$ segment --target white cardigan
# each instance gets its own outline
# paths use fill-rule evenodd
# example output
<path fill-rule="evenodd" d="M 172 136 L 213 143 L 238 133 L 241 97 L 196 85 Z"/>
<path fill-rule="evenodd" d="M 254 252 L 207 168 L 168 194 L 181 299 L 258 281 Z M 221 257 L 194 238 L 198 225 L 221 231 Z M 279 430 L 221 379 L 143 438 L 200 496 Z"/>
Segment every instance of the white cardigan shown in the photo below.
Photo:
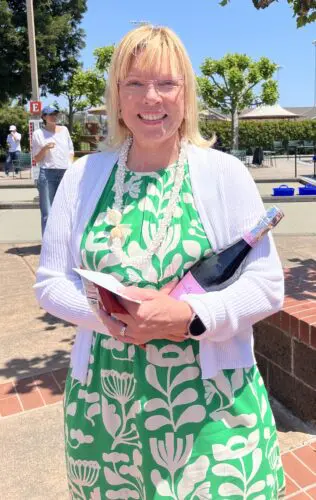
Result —
<path fill-rule="evenodd" d="M 102 152 L 81 158 L 67 170 L 55 197 L 44 235 L 35 291 L 40 304 L 48 313 L 79 326 L 71 356 L 72 376 L 85 384 L 93 331 L 109 334 L 106 328 L 90 309 L 82 287 L 81 279 L 72 268 L 81 266 L 80 246 L 83 232 L 94 210 L 118 156 L 117 152 Z M 283 271 L 271 235 L 262 240 L 248 255 L 240 272 L 225 288 L 200 295 L 192 294 L 182 296 L 201 318 L 207 329 L 200 343 L 200 358 L 202 379 L 214 377 L 220 369 L 251 367 L 254 362 L 252 325 L 279 310 L 283 304 L 284 290 Z M 206 233 L 213 249 L 216 253 L 241 238 L 243 234 L 253 226 L 264 212 L 264 207 L 254 182 L 246 167 L 236 158 L 212 149 L 203 149 L 189 144 L 188 159 L 194 200 Z"/>

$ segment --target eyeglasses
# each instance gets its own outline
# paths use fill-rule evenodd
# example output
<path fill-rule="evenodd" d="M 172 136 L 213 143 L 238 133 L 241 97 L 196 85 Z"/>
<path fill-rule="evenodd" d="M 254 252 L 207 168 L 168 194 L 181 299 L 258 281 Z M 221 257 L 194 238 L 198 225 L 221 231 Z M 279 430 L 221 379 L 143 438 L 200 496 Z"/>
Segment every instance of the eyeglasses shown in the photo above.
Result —
<path fill-rule="evenodd" d="M 156 92 L 160 95 L 169 95 L 174 93 L 180 89 L 183 85 L 184 78 L 159 79 L 151 80 L 146 80 L 135 78 L 128 78 L 124 80 L 119 82 L 120 87 L 125 93 L 137 95 L 143 95 L 147 90 L 149 85 L 152 84 L 155 88 Z"/>

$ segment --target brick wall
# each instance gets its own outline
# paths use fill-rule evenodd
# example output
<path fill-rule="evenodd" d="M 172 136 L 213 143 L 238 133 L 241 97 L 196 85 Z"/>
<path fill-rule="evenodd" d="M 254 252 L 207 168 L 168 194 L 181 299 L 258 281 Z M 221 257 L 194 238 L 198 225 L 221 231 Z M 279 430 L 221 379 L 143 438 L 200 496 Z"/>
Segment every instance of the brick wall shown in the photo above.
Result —
<path fill-rule="evenodd" d="M 259 368 L 265 381 L 268 390 L 272 394 L 295 414 L 304 420 L 316 422 L 316 286 L 316 269 L 293 269 L 285 270 L 286 276 L 286 296 L 284 306 L 282 311 L 255 325 L 254 330 L 256 356 Z M 301 278 L 304 271 L 304 279 Z"/>

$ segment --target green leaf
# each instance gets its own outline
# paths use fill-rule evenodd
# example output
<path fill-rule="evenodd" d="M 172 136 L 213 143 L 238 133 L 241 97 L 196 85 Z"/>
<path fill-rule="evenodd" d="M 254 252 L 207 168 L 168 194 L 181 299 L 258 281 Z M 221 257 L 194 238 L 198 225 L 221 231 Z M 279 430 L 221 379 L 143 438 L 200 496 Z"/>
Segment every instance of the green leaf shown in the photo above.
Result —
<path fill-rule="evenodd" d="M 289 5 L 293 8 L 293 16 L 296 17 L 297 27 L 299 28 L 315 21 L 316 19 L 316 4 L 315 0 L 287 0 Z M 279 0 L 252 0 L 253 5 L 257 10 L 264 9 L 268 7 Z M 218 2 L 220 6 L 226 6 L 231 0 L 222 0 Z"/>

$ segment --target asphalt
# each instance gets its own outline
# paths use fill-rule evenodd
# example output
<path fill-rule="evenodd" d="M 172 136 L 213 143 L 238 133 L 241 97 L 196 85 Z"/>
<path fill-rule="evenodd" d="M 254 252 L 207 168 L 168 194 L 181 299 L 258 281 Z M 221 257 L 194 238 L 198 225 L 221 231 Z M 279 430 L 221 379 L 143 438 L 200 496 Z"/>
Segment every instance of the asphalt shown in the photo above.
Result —
<path fill-rule="evenodd" d="M 2 308 L 0 319 L 0 384 L 10 381 L 48 372 L 68 365 L 70 352 L 74 337 L 74 327 L 50 316 L 40 309 L 34 297 L 32 287 L 38 262 L 40 249 L 40 219 L 38 210 L 0 210 L 0 258 L 1 272 L 0 297 Z M 0 470 L 0 498 L 7 500 L 66 500 L 68 496 L 65 473 L 62 420 L 62 402 L 6 417 L 0 420 L 0 440 L 3 460 Z M 316 258 L 316 231 L 310 229 L 307 223 L 308 234 L 302 233 L 302 220 L 294 214 L 288 213 L 289 226 L 283 234 L 275 234 L 275 239 L 284 267 L 291 267 L 304 264 L 304 260 Z M 309 442 L 315 435 L 315 431 L 295 417 L 277 402 L 272 401 L 278 428 L 281 447 L 284 452 Z M 21 187 L 24 181 L 25 188 L 18 188 L 21 192 L 20 200 L 23 200 L 23 190 L 32 189 L 28 178 L 16 181 Z"/>

